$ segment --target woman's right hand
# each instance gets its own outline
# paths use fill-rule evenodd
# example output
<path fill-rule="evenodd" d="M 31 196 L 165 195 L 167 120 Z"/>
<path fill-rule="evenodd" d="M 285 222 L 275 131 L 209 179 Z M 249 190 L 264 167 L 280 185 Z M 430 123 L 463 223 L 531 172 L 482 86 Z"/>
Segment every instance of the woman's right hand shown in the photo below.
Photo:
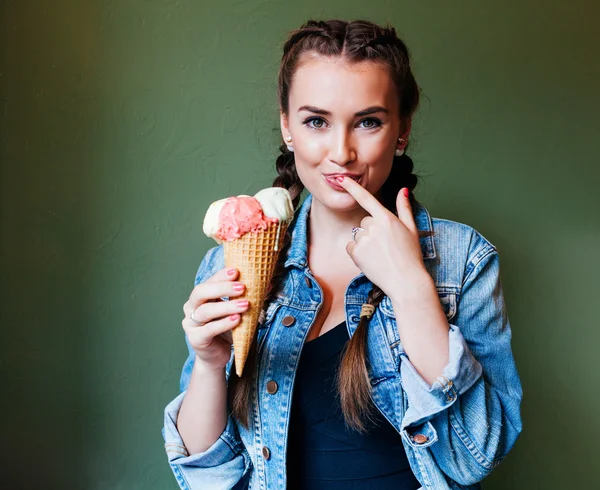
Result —
<path fill-rule="evenodd" d="M 239 270 L 232 268 L 233 274 L 229 275 L 227 273 L 230 269 L 225 268 L 220 270 L 208 279 L 194 287 L 188 300 L 183 307 L 185 317 L 182 323 L 183 328 L 193 349 L 196 353 L 196 362 L 200 361 L 204 368 L 213 370 L 224 368 L 230 359 L 232 342 L 231 329 L 238 325 L 240 321 L 240 315 L 248 309 L 248 302 L 244 305 L 231 298 L 245 294 L 245 284 L 235 282 L 239 274 Z M 231 301 L 223 301 L 220 297 L 229 297 Z M 235 289 L 236 285 L 241 285 L 241 290 Z M 192 312 L 196 323 L 191 317 Z"/>

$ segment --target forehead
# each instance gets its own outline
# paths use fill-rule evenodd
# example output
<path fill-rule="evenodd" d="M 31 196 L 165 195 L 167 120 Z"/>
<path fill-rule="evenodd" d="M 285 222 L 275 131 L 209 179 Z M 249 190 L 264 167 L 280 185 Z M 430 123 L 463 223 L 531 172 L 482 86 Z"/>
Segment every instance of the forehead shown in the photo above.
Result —
<path fill-rule="evenodd" d="M 370 106 L 381 105 L 395 113 L 397 102 L 397 96 L 394 84 L 387 68 L 380 64 L 369 61 L 350 63 L 339 58 L 333 58 L 315 55 L 304 58 L 294 74 L 290 95 L 290 110 L 295 112 L 296 108 L 307 104 L 326 109 L 335 114 L 344 112 L 353 113 Z"/>

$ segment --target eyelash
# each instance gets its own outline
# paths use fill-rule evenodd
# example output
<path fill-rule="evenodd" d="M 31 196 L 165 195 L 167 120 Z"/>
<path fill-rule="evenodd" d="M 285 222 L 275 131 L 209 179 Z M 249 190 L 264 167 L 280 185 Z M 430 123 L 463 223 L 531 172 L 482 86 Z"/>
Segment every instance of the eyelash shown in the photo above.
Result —
<path fill-rule="evenodd" d="M 383 124 L 382 121 L 377 118 L 372 117 L 370 118 L 366 118 L 362 120 L 361 120 L 359 124 L 364 122 L 367 121 L 371 121 L 375 123 L 375 126 L 370 127 L 364 129 L 372 130 L 370 129 L 375 129 L 379 127 Z M 317 120 L 324 121 L 324 119 L 320 117 L 310 117 L 303 122 L 304 125 L 313 130 L 320 130 L 324 128 L 317 128 L 309 125 L 310 122 Z"/>

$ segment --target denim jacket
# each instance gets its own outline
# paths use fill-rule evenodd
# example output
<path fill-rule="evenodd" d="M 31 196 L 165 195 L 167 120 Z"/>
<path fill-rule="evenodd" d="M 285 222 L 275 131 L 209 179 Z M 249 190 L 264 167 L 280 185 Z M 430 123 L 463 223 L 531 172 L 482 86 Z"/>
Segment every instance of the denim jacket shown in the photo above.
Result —
<path fill-rule="evenodd" d="M 424 263 L 435 284 L 449 324 L 449 361 L 432 386 L 422 378 L 409 359 L 401 343 L 391 300 L 386 295 L 377 308 L 368 326 L 367 348 L 368 368 L 374 404 L 401 436 L 413 472 L 425 489 L 480 489 L 478 482 L 503 460 L 515 443 L 522 429 L 520 410 L 522 388 L 511 349 L 511 330 L 505 306 L 499 272 L 499 257 L 496 248 L 471 226 L 444 219 L 432 218 L 425 207 L 413 200 L 413 214 L 418 230 L 434 230 L 434 236 L 419 237 Z M 284 283 L 280 293 L 263 311 L 258 327 L 258 375 L 252 398 L 249 428 L 245 428 L 230 415 L 225 429 L 217 441 L 203 453 L 189 455 L 176 427 L 177 416 L 190 379 L 195 355 L 186 337 L 189 355 L 184 364 L 180 382 L 180 394 L 165 407 L 163 434 L 168 461 L 179 485 L 184 490 L 242 488 L 276 490 L 286 489 L 286 448 L 294 377 L 305 338 L 323 302 L 323 292 L 307 266 L 307 221 L 312 199 L 309 193 L 291 223 L 292 241 L 286 258 Z M 361 272 L 347 287 L 344 300 L 348 333 L 352 336 L 358 324 L 361 307 L 373 285 Z M 198 285 L 225 266 L 222 244 L 210 249 L 203 258 L 195 278 Z M 227 378 L 232 364 L 231 359 L 226 368 Z"/>

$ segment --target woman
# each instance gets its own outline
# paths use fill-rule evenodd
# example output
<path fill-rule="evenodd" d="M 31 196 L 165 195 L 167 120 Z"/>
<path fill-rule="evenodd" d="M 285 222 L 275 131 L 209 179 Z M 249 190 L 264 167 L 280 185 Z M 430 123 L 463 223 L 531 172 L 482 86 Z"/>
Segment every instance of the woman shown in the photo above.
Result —
<path fill-rule="evenodd" d="M 347 22 L 334 20 L 326 22 L 310 21 L 292 33 L 285 44 L 279 75 L 279 98 L 283 144 L 276 164 L 278 175 L 273 185 L 288 188 L 297 209 L 303 188 L 309 192 L 288 230 L 251 355 L 241 379 L 232 368 L 230 332 L 248 306 L 234 301 L 245 285 L 236 283 L 238 270 L 225 271 L 222 246 L 211 248 L 201 262 L 192 293 L 185 304 L 183 325 L 190 354 L 184 366 L 179 395 L 166 407 L 163 434 L 171 467 L 182 489 L 283 488 L 322 489 L 473 489 L 507 455 L 521 431 L 520 405 L 522 392 L 510 345 L 511 335 L 499 275 L 499 260 L 496 248 L 473 228 L 457 222 L 433 218 L 411 193 L 418 183 L 407 151 L 412 117 L 419 103 L 419 90 L 412 73 L 407 48 L 394 31 L 365 21 Z"/>

